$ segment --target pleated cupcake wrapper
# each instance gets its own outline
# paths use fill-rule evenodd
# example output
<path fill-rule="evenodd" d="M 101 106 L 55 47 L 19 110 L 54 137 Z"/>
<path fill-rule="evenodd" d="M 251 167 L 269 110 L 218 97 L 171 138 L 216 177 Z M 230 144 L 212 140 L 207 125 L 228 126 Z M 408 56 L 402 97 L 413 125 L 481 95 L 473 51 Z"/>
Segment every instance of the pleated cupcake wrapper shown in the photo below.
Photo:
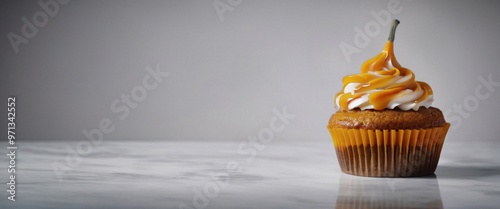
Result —
<path fill-rule="evenodd" d="M 361 176 L 386 177 L 399 177 L 420 176 L 433 174 L 437 166 L 445 137 L 451 124 L 447 123 L 442 127 L 438 127 L 425 129 L 376 130 L 335 128 L 328 128 L 331 134 L 336 151 L 337 156 L 341 169 L 344 173 Z"/>

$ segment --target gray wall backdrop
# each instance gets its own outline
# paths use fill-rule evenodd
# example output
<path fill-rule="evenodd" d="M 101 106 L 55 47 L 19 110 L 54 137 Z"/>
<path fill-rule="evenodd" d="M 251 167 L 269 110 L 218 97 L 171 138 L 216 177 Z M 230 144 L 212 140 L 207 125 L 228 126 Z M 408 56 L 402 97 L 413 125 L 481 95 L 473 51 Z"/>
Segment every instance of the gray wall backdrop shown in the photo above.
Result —
<path fill-rule="evenodd" d="M 21 1 L 7 0 L 0 3 L 0 17 L 1 91 L 0 114 L 6 118 L 7 95 L 17 95 L 17 124 L 18 140 L 84 140 L 82 131 L 97 128 L 102 118 L 110 118 L 116 129 L 105 136 L 105 140 L 244 140 L 266 127 L 273 116 L 273 108 L 281 109 L 286 105 L 288 112 L 298 116 L 276 138 L 286 140 L 331 140 L 326 127 L 329 118 L 333 111 L 334 95 L 342 88 L 341 79 L 348 74 L 359 73 L 361 64 L 381 51 L 385 43 L 390 26 L 378 23 L 380 31 L 373 25 L 370 41 L 347 61 L 339 46 L 343 42 L 353 45 L 357 27 L 364 31 L 366 26 L 378 21 L 369 12 L 387 11 L 391 1 L 240 1 L 182 1 L 73 1 L 60 6 L 56 14 L 43 26 L 43 15 L 38 17 L 38 32 L 25 43 L 19 45 L 19 52 L 15 53 L 7 36 L 11 32 L 22 36 L 23 16 L 31 21 L 42 10 L 37 1 Z M 401 22 L 396 35 L 395 52 L 400 63 L 414 71 L 418 80 L 425 81 L 433 88 L 435 96 L 434 106 L 451 111 L 445 117 L 455 125 L 447 140 L 481 140 L 498 141 L 500 134 L 500 87 L 484 87 L 479 77 L 500 81 L 500 1 L 413 1 L 401 0 L 397 12 L 391 13 L 391 18 L 398 18 Z M 110 107 L 112 102 L 141 84 L 147 72 L 146 66 L 156 67 L 171 74 L 155 89 L 147 92 L 146 98 L 123 120 Z M 222 2 L 230 11 L 224 12 L 222 21 L 214 7 L 214 2 Z M 461 113 L 453 107 L 465 103 L 467 108 Z M 6 127 L 6 119 L 1 119 L 0 127 Z M 481 99 L 477 99 L 476 87 L 481 86 L 479 91 Z M 1 132 L 5 137 L 7 128 L 2 128 Z"/>

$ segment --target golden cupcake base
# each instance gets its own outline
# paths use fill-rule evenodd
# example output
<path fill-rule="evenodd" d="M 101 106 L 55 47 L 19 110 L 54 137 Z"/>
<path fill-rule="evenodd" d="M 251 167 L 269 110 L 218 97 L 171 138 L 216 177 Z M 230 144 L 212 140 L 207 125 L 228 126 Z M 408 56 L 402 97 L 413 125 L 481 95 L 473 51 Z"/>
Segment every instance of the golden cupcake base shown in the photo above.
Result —
<path fill-rule="evenodd" d="M 375 130 L 361 129 L 329 128 L 335 147 L 337 156 L 342 172 L 353 175 L 375 177 L 402 177 L 423 176 L 433 174 L 436 170 L 444 140 L 450 124 L 446 123 L 444 127 L 437 127 L 426 129 Z"/>

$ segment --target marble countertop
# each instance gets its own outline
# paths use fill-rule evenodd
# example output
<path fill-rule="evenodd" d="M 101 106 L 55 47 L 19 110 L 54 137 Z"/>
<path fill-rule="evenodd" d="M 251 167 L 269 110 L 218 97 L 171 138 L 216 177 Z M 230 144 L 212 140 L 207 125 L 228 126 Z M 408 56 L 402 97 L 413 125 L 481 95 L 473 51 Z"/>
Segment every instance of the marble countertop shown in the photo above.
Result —
<path fill-rule="evenodd" d="M 332 142 L 304 142 L 277 140 L 268 144 L 255 146 L 241 142 L 107 142 L 88 148 L 81 143 L 41 142 L 25 142 L 19 144 L 17 153 L 18 161 L 16 202 L 7 201 L 6 184 L 0 195 L 1 208 L 147 208 L 334 208 L 498 208 L 500 204 L 500 143 L 459 143 L 445 142 L 439 165 L 435 175 L 415 178 L 378 178 L 360 177 L 343 174 L 339 168 Z M 5 156 L 0 159 L 0 164 L 7 166 L 8 162 Z M 8 179 L 5 171 L 0 180 L 7 183 Z"/>

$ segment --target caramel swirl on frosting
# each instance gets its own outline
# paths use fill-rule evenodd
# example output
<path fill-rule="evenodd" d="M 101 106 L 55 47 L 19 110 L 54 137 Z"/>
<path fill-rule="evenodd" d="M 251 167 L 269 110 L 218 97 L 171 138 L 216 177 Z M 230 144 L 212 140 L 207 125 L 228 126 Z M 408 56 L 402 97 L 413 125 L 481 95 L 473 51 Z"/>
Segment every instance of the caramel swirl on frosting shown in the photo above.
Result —
<path fill-rule="evenodd" d="M 343 90 L 336 95 L 335 98 L 337 108 L 348 110 L 359 108 L 362 110 L 367 109 L 373 109 L 378 110 L 398 108 L 404 110 L 412 110 L 416 111 L 422 106 L 428 108 L 431 104 L 433 100 L 433 93 L 431 88 L 427 83 L 419 81 L 415 81 L 415 76 L 412 71 L 401 66 L 397 61 L 394 55 L 393 49 L 393 45 L 395 29 L 399 21 L 395 20 L 392 25 L 391 34 L 383 50 L 380 54 L 365 62 L 361 68 L 361 74 L 350 75 L 343 78 Z"/>

